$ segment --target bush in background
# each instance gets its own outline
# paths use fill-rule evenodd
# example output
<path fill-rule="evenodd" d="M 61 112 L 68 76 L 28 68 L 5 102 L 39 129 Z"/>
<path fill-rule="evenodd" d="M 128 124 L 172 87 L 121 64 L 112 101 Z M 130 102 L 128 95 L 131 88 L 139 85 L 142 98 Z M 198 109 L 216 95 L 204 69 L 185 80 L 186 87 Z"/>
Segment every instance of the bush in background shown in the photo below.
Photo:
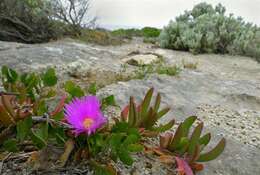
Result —
<path fill-rule="evenodd" d="M 0 0 L 0 36 L 1 40 L 7 41 L 11 41 L 27 43 L 37 43 L 46 42 L 57 39 L 66 35 L 73 36 L 80 36 L 82 29 L 94 27 L 96 18 L 89 15 L 90 4 L 90 0 L 22 0 Z"/>
<path fill-rule="evenodd" d="M 138 37 L 151 38 L 155 38 L 159 36 L 161 31 L 162 30 L 152 27 L 145 27 L 141 29 L 133 29 L 135 28 L 129 29 L 118 29 L 111 32 L 113 36 L 115 36 L 127 39 L 132 39 L 134 37 Z"/>
<path fill-rule="evenodd" d="M 260 59 L 260 39 L 259 33 L 260 29 L 256 26 L 249 23 L 245 23 L 241 17 L 236 18 L 231 14 L 228 16 L 225 15 L 226 8 L 219 3 L 215 8 L 211 5 L 206 3 L 201 3 L 193 7 L 192 11 L 185 11 L 185 13 L 177 17 L 175 21 L 170 21 L 170 23 L 164 28 L 159 37 L 160 46 L 164 48 L 189 51 L 195 54 L 202 53 L 220 53 L 224 54 L 227 53 L 231 54 L 251 56 Z"/>

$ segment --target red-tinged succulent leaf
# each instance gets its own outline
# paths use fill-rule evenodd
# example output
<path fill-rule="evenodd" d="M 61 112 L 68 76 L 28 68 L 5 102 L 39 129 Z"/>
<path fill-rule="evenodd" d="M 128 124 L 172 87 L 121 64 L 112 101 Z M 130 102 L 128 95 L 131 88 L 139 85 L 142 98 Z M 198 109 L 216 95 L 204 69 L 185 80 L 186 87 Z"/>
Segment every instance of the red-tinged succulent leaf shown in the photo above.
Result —
<path fill-rule="evenodd" d="M 127 121 L 128 117 L 129 109 L 129 105 L 128 105 L 125 107 L 124 108 L 121 113 L 121 118 L 123 121 Z"/>
<path fill-rule="evenodd" d="M 164 152 L 166 151 L 160 148 L 154 148 L 152 149 L 155 154 L 161 156 L 165 155 L 166 153 Z"/>
<path fill-rule="evenodd" d="M 168 148 L 169 144 L 170 144 L 173 137 L 173 134 L 169 132 L 168 132 L 164 134 L 161 134 L 160 137 L 160 147 L 162 148 L 166 148 L 164 149 Z"/>
<path fill-rule="evenodd" d="M 190 156 L 192 156 L 189 162 L 191 164 L 195 162 L 199 157 L 200 155 L 200 150 L 201 152 L 200 147 L 199 145 L 196 145 L 195 152 L 194 151 L 193 155 Z"/>
<path fill-rule="evenodd" d="M 145 128 L 139 128 L 139 132 L 141 133 L 145 132 Z"/>
<path fill-rule="evenodd" d="M 143 137 L 157 137 L 159 133 L 155 131 L 145 130 L 144 131 L 140 133 Z"/>
<path fill-rule="evenodd" d="M 1 97 L 0 95 L 0 120 L 1 122 L 4 126 L 8 126 L 15 123 L 15 118 L 14 120 L 13 116 L 10 115 L 5 106 L 3 101 L 3 97 L 6 95 L 2 95 Z M 8 97 L 8 96 L 5 98 L 10 98 L 12 97 Z"/>
<path fill-rule="evenodd" d="M 54 116 L 63 110 L 67 96 L 65 95 L 63 95 L 60 101 L 59 102 L 59 103 L 54 110 L 55 111 L 53 111 L 49 114 L 52 116 Z"/>
<path fill-rule="evenodd" d="M 200 123 L 194 130 L 191 136 L 188 150 L 189 155 L 191 155 L 191 157 L 194 153 L 196 149 L 196 147 L 199 141 L 200 136 L 202 132 L 203 127 L 203 123 Z"/>
<path fill-rule="evenodd" d="M 174 164 L 175 162 L 174 156 L 168 155 L 163 155 L 159 157 L 161 163 L 170 164 Z"/>
<path fill-rule="evenodd" d="M 150 89 L 149 89 L 144 98 L 142 102 L 141 106 L 140 110 L 141 108 L 141 116 L 139 117 L 142 117 L 142 120 L 146 120 L 145 118 L 147 117 L 147 113 L 150 105 L 153 94 L 154 89 L 152 88 Z"/>
<path fill-rule="evenodd" d="M 203 170 L 204 169 L 204 165 L 202 164 L 197 163 L 193 163 L 190 165 L 193 171 L 198 172 Z"/>
<path fill-rule="evenodd" d="M 220 142 L 210 151 L 206 153 L 200 155 L 200 156 L 197 161 L 200 162 L 204 162 L 213 160 L 217 158 L 224 150 L 226 143 L 226 141 L 223 137 Z"/>
<path fill-rule="evenodd" d="M 194 175 L 194 174 L 191 168 L 187 162 L 181 158 L 177 157 L 175 157 L 176 162 L 178 169 L 177 167 L 178 174 L 183 175 Z"/>
<path fill-rule="evenodd" d="M 2 95 L 1 98 L 1 105 L 3 105 L 3 106 L 10 115 L 15 119 L 16 114 L 13 108 L 14 108 L 14 107 L 11 102 L 14 101 L 14 100 L 16 97 L 12 95 Z"/>

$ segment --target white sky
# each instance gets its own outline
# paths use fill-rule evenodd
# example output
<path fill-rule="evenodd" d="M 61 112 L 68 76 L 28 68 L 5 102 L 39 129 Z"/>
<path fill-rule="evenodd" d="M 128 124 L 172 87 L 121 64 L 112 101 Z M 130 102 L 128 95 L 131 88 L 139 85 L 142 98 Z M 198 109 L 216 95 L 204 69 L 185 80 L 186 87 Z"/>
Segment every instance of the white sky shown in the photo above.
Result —
<path fill-rule="evenodd" d="M 180 14 L 184 12 L 184 10 L 190 10 L 196 4 L 200 2 L 206 2 L 210 3 L 214 5 L 221 3 L 226 7 L 228 13 L 233 13 L 237 16 L 241 16 L 248 22 L 252 22 L 260 26 L 260 0 L 195 0 L 92 0 L 92 7 L 94 12 L 99 18 L 98 22 L 100 25 L 117 26 L 137 26 L 135 27 L 150 26 L 161 27 L 167 24 L 171 18 L 173 19 Z"/>

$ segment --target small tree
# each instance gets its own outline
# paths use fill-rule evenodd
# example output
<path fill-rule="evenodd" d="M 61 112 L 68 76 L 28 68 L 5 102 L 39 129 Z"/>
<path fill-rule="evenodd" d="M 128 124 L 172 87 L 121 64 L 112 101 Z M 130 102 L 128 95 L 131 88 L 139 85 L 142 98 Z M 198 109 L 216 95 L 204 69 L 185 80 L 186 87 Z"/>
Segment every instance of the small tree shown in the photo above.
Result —
<path fill-rule="evenodd" d="M 51 3 L 54 18 L 62 21 L 68 24 L 72 27 L 73 32 L 77 33 L 75 34 L 80 34 L 80 28 L 83 27 L 89 28 L 94 26 L 97 18 L 95 17 L 91 17 L 90 13 L 89 15 L 90 9 L 90 1 L 92 0 L 53 0 Z"/>

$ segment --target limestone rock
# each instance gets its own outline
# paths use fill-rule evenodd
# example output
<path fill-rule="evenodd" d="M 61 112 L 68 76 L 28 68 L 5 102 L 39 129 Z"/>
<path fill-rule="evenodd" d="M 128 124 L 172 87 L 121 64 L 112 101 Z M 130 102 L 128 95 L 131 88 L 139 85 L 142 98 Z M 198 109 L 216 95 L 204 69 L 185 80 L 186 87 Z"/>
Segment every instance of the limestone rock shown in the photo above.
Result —
<path fill-rule="evenodd" d="M 158 56 L 153 54 L 137 54 L 139 55 L 129 56 L 121 60 L 125 63 L 127 63 L 131 65 L 138 66 L 148 65 L 156 62 L 159 62 L 160 60 Z"/>

